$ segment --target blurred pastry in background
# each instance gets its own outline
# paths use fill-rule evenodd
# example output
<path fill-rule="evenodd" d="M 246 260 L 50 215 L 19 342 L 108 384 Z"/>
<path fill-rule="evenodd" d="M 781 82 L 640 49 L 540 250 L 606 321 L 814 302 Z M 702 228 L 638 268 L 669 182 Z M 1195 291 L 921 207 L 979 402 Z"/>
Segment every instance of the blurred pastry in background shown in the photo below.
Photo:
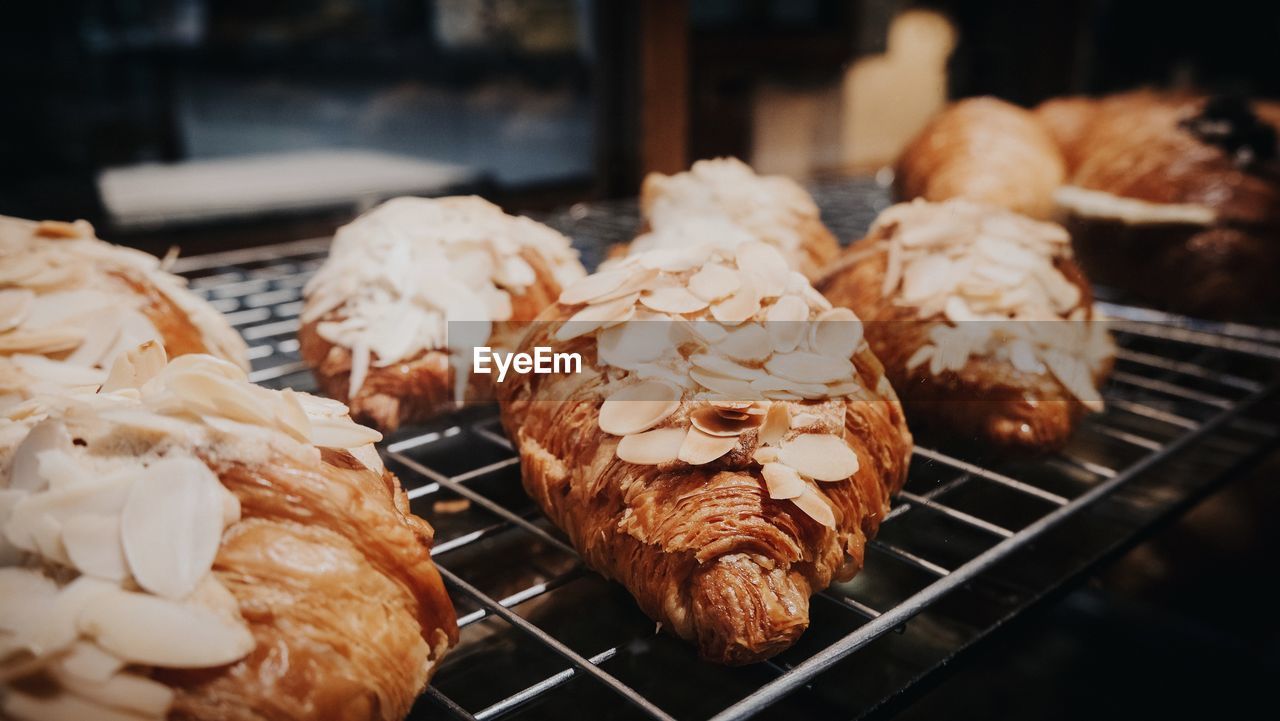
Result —
<path fill-rule="evenodd" d="M 668 631 L 695 644 L 704 659 L 741 665 L 771 657 L 793 644 L 809 625 L 809 598 L 836 580 L 849 579 L 862 568 L 865 545 L 888 511 L 889 499 L 904 483 L 913 442 L 896 397 L 853 312 L 833 307 L 772 246 L 755 240 L 728 250 L 705 244 L 643 252 L 568 287 L 520 344 L 524 351 L 540 346 L 581 354 L 582 373 L 522 375 L 498 385 L 504 428 L 519 449 L 524 488 L 556 525 L 565 531 L 590 567 L 626 586 L 646 613 Z"/>
<path fill-rule="evenodd" d="M 645 231 L 630 244 L 629 253 L 639 253 L 659 248 L 679 248 L 694 243 L 702 243 L 729 250 L 743 243 L 757 241 L 766 243 L 780 250 L 789 267 L 812 279 L 839 251 L 837 239 L 823 223 L 816 203 L 804 188 L 788 177 L 757 175 L 751 167 L 736 158 L 719 158 L 695 162 L 690 170 L 672 175 L 651 172 L 643 181 L 640 200 Z"/>
<path fill-rule="evenodd" d="M 197 353 L 168 361 L 154 340 L 117 358 L 100 392 L 71 391 L 32 398 L 0 414 L 0 703 L 0 716 L 18 721 L 85 719 L 222 721 L 226 719 L 341 719 L 345 721 L 397 721 L 405 715 L 458 635 L 454 610 L 430 555 L 432 528 L 409 513 L 407 497 L 372 445 L 381 434 L 353 423 L 340 403 L 290 391 L 272 391 L 250 384 L 239 366 Z"/>
<path fill-rule="evenodd" d="M 939 204 L 921 200 L 895 205 L 881 213 L 865 238 L 851 246 L 817 286 L 833 304 L 852 309 L 864 322 L 866 336 L 903 401 L 913 429 L 953 445 L 975 442 L 1001 452 L 1036 453 L 1062 448 L 1081 415 L 1102 405 L 1099 385 L 1112 367 L 1114 348 L 1104 324 L 1095 316 L 1089 284 L 1073 260 L 1069 238 L 1064 228 L 989 205 L 956 198 Z"/>
<path fill-rule="evenodd" d="M 170 356 L 207 352 L 247 370 L 247 349 L 242 339 L 219 313 L 185 287 L 185 280 L 164 271 L 162 261 L 146 253 L 101 241 L 88 222 L 36 221 L 0 216 L 0 410 L 35 395 L 73 388 L 94 389 L 105 381 L 112 363 L 121 353 L 151 339 L 159 341 Z"/>
<path fill-rule="evenodd" d="M 1054 193 L 1064 180 L 1066 172 L 1062 156 L 1052 136 L 1031 112 L 995 98 L 981 97 L 956 102 L 937 115 L 904 150 L 895 167 L 894 190 L 898 200 L 923 199 L 936 202 L 959 197 L 995 205 L 1037 218 L 1049 218 L 1054 210 Z"/>
<path fill-rule="evenodd" d="M 1280 290 L 1274 279 L 1280 268 L 1280 147 L 1276 143 L 1280 119 L 1272 106 L 1232 97 L 1213 97 L 1138 92 L 1105 98 L 1088 106 L 1092 116 L 1078 138 L 1064 146 L 1074 161 L 1068 184 L 1057 192 L 1058 207 L 1071 233 L 1082 265 L 1097 282 L 1124 289 L 1141 299 L 1194 315 L 1237 316 L 1254 314 L 1275 306 Z"/>
<path fill-rule="evenodd" d="M 452 406 L 456 399 L 492 399 L 491 379 L 454 372 L 453 366 L 469 369 L 471 345 L 505 347 L 515 342 L 512 337 L 558 296 L 562 287 L 586 274 L 565 236 L 528 218 L 507 215 L 498 207 L 478 197 L 421 198 L 401 197 L 382 204 L 337 231 L 328 259 L 306 287 L 299 335 L 303 360 L 311 367 L 324 394 L 347 402 L 354 418 L 387 431 L 424 420 Z M 461 365 L 450 363 L 450 348 L 464 348 L 467 357 Z"/>

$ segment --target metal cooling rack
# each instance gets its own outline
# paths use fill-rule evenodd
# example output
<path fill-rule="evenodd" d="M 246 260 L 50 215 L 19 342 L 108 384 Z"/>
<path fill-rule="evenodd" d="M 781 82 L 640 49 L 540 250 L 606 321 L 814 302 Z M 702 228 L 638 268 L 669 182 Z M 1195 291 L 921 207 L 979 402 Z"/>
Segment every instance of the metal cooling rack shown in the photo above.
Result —
<path fill-rule="evenodd" d="M 810 628 L 795 646 L 769 662 L 731 669 L 700 662 L 687 645 L 657 631 L 624 590 L 585 570 L 564 537 L 544 520 L 521 489 L 516 454 L 500 430 L 495 407 L 479 406 L 388 438 L 381 451 L 409 493 L 413 509 L 437 529 L 433 553 L 458 609 L 462 641 L 445 661 L 411 718 L 499 719 L 634 718 L 638 719 L 849 718 L 890 710 L 956 654 L 1083 573 L 1277 444 L 1276 393 L 1280 364 L 1280 339 L 1274 331 L 1249 326 L 1213 324 L 1112 302 L 1119 353 L 1116 370 L 1104 391 L 1108 411 L 1086 419 L 1065 452 L 1034 461 L 985 458 L 921 447 L 915 451 L 908 483 L 866 554 L 865 568 L 854 580 L 829 588 L 812 599 Z M 175 268 L 240 330 L 251 346 L 254 381 L 273 387 L 313 388 L 295 339 L 302 286 L 325 257 L 327 238 L 180 260 Z M 598 261 L 606 245 L 627 239 L 636 226 L 635 204 L 626 202 L 576 206 L 545 220 L 574 236 L 589 263 Z M 888 200 L 872 182 L 823 183 L 813 190 L 831 227 L 846 241 L 859 235 Z"/>

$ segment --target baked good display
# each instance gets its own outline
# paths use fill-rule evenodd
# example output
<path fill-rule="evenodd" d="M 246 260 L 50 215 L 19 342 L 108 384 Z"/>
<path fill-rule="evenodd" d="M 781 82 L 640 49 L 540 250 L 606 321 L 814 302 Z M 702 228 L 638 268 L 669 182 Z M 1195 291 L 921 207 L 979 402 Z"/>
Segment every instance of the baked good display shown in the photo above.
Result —
<path fill-rule="evenodd" d="M 1068 226 L 1080 263 L 1094 280 L 1177 311 L 1206 316 L 1254 315 L 1280 301 L 1280 289 L 1270 280 L 1280 268 L 1280 152 L 1277 148 L 1280 113 L 1275 102 L 1142 90 L 1098 98 L 1074 97 L 1051 99 L 1030 112 L 991 98 L 968 99 L 949 106 L 909 145 L 898 162 L 895 187 L 900 200 L 922 197 L 933 202 L 963 196 L 1039 217 L 1053 217 Z"/>
<path fill-rule="evenodd" d="M 809 596 L 861 569 L 864 548 L 888 510 L 890 496 L 903 485 L 912 445 L 900 405 L 853 312 L 831 306 L 798 271 L 790 271 L 777 247 L 756 241 L 727 250 L 706 244 L 641 253 L 567 287 L 520 344 L 524 351 L 541 346 L 581 356 L 581 373 L 524 374 L 497 385 L 504 427 L 519 449 L 524 487 L 551 520 L 564 531 L 590 567 L 624 585 L 661 628 L 695 644 L 704 659 L 738 665 L 768 658 L 793 644 L 809 623 Z"/>
<path fill-rule="evenodd" d="M 956 198 L 939 204 L 918 200 L 889 207 L 877 219 L 866 237 L 849 248 L 817 286 L 834 305 L 851 308 L 864 322 L 867 339 L 903 401 L 914 431 L 933 434 L 946 443 L 974 443 L 1002 452 L 1035 453 L 1061 448 L 1084 411 L 1101 407 L 1098 385 L 1109 371 L 1115 353 L 1104 323 L 1097 321 L 1087 280 L 1073 261 L 1069 237 L 1063 228 L 989 205 Z"/>
<path fill-rule="evenodd" d="M 645 229 L 630 245 L 630 252 L 637 253 L 660 248 L 680 248 L 692 243 L 707 243 L 728 251 L 745 242 L 762 241 L 779 249 L 790 267 L 812 278 L 838 254 L 839 246 L 836 238 L 821 221 L 819 209 L 808 192 L 792 179 L 783 176 L 759 175 L 749 166 L 734 157 L 696 161 L 688 171 L 671 175 L 650 172 L 642 183 L 640 201 Z"/>
<path fill-rule="evenodd" d="M 981 97 L 956 102 L 937 115 L 904 150 L 895 166 L 894 191 L 899 200 L 921 198 L 935 202 L 960 197 L 1001 206 L 1034 217 L 1050 217 L 1054 209 L 1054 193 L 1064 180 L 1066 171 L 1062 157 L 1052 137 L 1031 112 L 995 98 Z"/>
<path fill-rule="evenodd" d="M 407 498 L 372 446 L 380 434 L 351 421 L 341 403 L 286 390 L 278 392 L 251 385 L 237 365 L 205 355 L 185 355 L 168 362 L 160 345 L 152 341 L 120 357 L 98 393 L 74 391 L 27 400 L 0 415 L 0 714 L 15 721 L 180 719 L 209 721 L 282 719 L 401 720 L 458 634 L 454 611 L 430 555 L 432 528 L 409 513 Z"/>
<path fill-rule="evenodd" d="M 556 298 L 562 286 L 585 275 L 566 237 L 528 218 L 507 215 L 498 207 L 478 197 L 421 198 L 403 197 L 386 202 L 337 230 L 328 259 L 307 286 L 299 336 L 303 360 L 312 368 L 322 392 L 349 404 L 353 418 L 385 430 L 424 420 L 454 405 L 455 398 L 480 399 L 493 397 L 489 378 L 455 373 L 449 361 L 449 329 L 453 323 L 454 348 L 486 344 L 501 348 L 513 342 L 511 336 Z M 456 367 L 469 368 L 469 357 Z"/>
<path fill-rule="evenodd" d="M 95 388 L 104 381 L 115 357 L 148 340 L 160 341 L 170 355 L 209 353 L 247 369 L 247 350 L 243 340 L 217 311 L 185 288 L 184 280 L 163 270 L 161 260 L 142 252 L 98 240 L 89 222 L 36 221 L 0 216 L 0 410 L 36 395 L 71 388 Z"/>
<path fill-rule="evenodd" d="M 1082 265 L 1096 281 L 1126 289 L 1137 296 L 1183 312 L 1214 316 L 1248 315 L 1274 306 L 1280 295 L 1273 280 L 1280 267 L 1280 152 L 1277 145 L 1277 120 L 1266 121 L 1267 107 L 1236 98 L 1136 93 L 1093 102 L 1092 119 L 1071 148 L 1076 164 L 1067 184 L 1055 196 L 1064 221 L 1073 236 Z"/>

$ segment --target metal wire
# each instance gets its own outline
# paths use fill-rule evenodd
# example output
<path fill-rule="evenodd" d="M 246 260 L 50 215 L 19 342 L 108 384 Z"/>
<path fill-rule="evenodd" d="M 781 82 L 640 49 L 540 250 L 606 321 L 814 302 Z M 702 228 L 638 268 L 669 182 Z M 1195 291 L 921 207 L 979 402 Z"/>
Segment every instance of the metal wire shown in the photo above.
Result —
<path fill-rule="evenodd" d="M 663 644 L 663 637 L 639 636 L 582 652 L 544 626 L 541 609 L 567 606 L 586 617 L 603 610 L 635 618 L 634 603 L 615 592 L 600 605 L 576 607 L 574 588 L 596 582 L 558 532 L 550 528 L 518 489 L 516 453 L 500 431 L 493 408 L 402 433 L 381 449 L 406 488 L 416 511 L 431 514 L 438 533 L 433 555 L 460 605 L 463 640 L 443 664 L 429 693 L 437 708 L 455 718 L 485 720 L 514 717 L 583 683 L 595 683 L 643 719 L 712 718 L 718 721 L 745 719 L 817 682 L 826 671 L 908 621 L 1068 519 L 1229 423 L 1274 392 L 1280 358 L 1280 333 L 1238 324 L 1215 324 L 1113 303 L 1106 306 L 1121 346 L 1117 369 L 1105 393 L 1107 413 L 1087 420 L 1082 435 L 1092 436 L 1039 463 L 1037 472 L 1082 479 L 1078 492 L 1044 486 L 1038 477 L 1000 470 L 932 448 L 916 448 L 912 477 L 869 547 L 877 554 L 851 585 L 840 585 L 818 594 L 835 613 L 846 613 L 852 630 L 837 635 L 802 657 L 742 671 L 699 665 L 696 672 L 736 688 L 747 673 L 752 689 L 712 711 L 689 712 L 679 700 L 655 701 L 633 678 L 636 661 Z M 301 289 L 327 252 L 328 239 L 311 240 L 178 260 L 173 269 L 190 277 L 192 288 L 223 310 L 250 344 L 254 382 L 310 390 L 314 383 L 299 357 L 296 337 Z M 599 258 L 608 244 L 626 239 L 639 222 L 634 202 L 577 206 L 545 220 L 573 235 L 589 257 Z M 814 190 L 829 225 L 844 237 L 861 232 L 887 200 L 873 185 L 845 183 L 822 185 Z M 971 530 L 988 541 L 980 550 L 944 562 L 891 532 L 922 521 L 927 514 Z M 529 645 L 558 662 L 533 669 L 514 691 L 475 683 L 473 676 Z M 892 581 L 883 567 L 894 561 L 926 575 L 924 584 L 890 606 L 860 596 L 859 588 Z M 1037 509 L 1034 518 L 1015 524 L 985 516 L 986 508 L 959 504 L 965 493 L 1010 493 Z M 559 565 L 549 570 L 530 566 L 501 574 L 502 583 L 479 580 L 510 551 L 503 540 L 516 536 L 523 548 L 556 555 Z M 1261 441 L 1274 443 L 1280 429 L 1256 422 L 1248 427 Z M 433 503 L 465 504 L 466 510 L 435 513 Z M 661 675 L 666 669 L 653 665 L 645 673 Z M 618 709 L 595 709 L 595 715 L 610 715 Z M 679 645 L 673 653 L 691 655 L 693 651 Z M 863 708 L 840 709 L 852 717 Z M 902 689 L 885 688 L 885 697 Z"/>

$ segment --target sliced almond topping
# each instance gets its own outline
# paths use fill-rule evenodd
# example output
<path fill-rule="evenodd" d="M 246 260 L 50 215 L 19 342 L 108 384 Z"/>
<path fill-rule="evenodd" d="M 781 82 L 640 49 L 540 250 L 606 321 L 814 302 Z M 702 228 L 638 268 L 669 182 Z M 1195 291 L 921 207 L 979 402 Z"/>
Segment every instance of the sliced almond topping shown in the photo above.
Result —
<path fill-rule="evenodd" d="M 832 357 L 800 351 L 775 355 L 766 362 L 765 367 L 771 374 L 799 382 L 824 384 L 846 380 L 853 377 L 854 371 L 852 363 L 846 358 Z"/>
<path fill-rule="evenodd" d="M 741 281 L 738 272 L 719 264 L 712 263 L 704 266 L 689 279 L 689 289 L 693 294 L 706 301 L 717 301 L 730 295 L 740 287 Z"/>
<path fill-rule="evenodd" d="M 640 296 L 640 303 L 654 310 L 665 313 L 680 314 L 691 313 L 707 308 L 708 302 L 684 289 L 676 286 L 671 286 L 647 291 Z"/>
<path fill-rule="evenodd" d="M 109 708 L 140 714 L 150 718 L 162 718 L 167 715 L 176 694 L 171 687 L 146 677 L 135 674 L 123 673 L 117 674 L 104 681 L 88 681 L 69 674 L 55 672 L 54 676 L 66 690 L 82 698 Z"/>
<path fill-rule="evenodd" d="M 716 345 L 716 349 L 731 358 L 742 361 L 760 361 L 768 357 L 772 352 L 772 342 L 769 334 L 761 325 L 754 323 L 746 323 L 729 332 L 727 336 Z"/>
<path fill-rule="evenodd" d="M 850 359 L 863 340 L 863 327 L 861 322 L 853 312 L 846 308 L 834 308 L 818 316 L 810 331 L 810 347 L 814 352 L 828 357 Z"/>
<path fill-rule="evenodd" d="M 591 305 L 583 308 L 561 324 L 554 336 L 556 340 L 567 341 L 588 334 L 609 323 L 625 318 L 629 314 L 634 312 L 634 304 L 639 298 L 638 294 L 629 294 L 609 301 Z"/>
<path fill-rule="evenodd" d="M 0 290 L 0 334 L 20 325 L 26 318 L 35 295 L 33 291 L 26 289 L 19 288 Z"/>
<path fill-rule="evenodd" d="M 139 388 L 146 382 L 159 375 L 166 365 L 168 360 L 164 347 L 159 343 L 153 340 L 146 342 L 127 352 L 116 360 L 105 383 L 102 388 L 102 392 L 110 392 L 124 388 Z"/>
<path fill-rule="evenodd" d="M 221 484 L 216 475 L 202 462 L 193 458 L 166 457 L 152 463 L 135 481 L 121 515 L 121 535 L 130 570 L 140 586 L 154 594 L 177 600 L 188 595 L 211 569 L 219 546 L 223 529 L 221 507 L 223 496 Z"/>
<path fill-rule="evenodd" d="M 59 661 L 58 666 L 61 674 L 92 682 L 100 682 L 108 680 L 123 668 L 124 662 L 117 657 L 107 652 L 92 642 L 82 640 L 76 642 L 72 647 Z"/>
<path fill-rule="evenodd" d="M 39 455 L 44 452 L 54 450 L 70 453 L 73 447 L 72 440 L 61 420 L 54 419 L 46 419 L 35 425 L 14 451 L 10 464 L 8 487 L 15 490 L 38 491 L 47 486 L 47 481 L 39 472 Z"/>
<path fill-rule="evenodd" d="M 710 400 L 709 404 L 714 407 L 718 408 L 736 410 L 744 410 L 753 407 L 755 401 L 747 400 Z"/>
<path fill-rule="evenodd" d="M 80 613 L 80 629 L 108 651 L 130 663 L 171 668 L 206 668 L 230 664 L 240 659 L 255 647 L 254 637 L 244 625 L 201 606 L 176 602 L 158 596 L 113 589 L 100 596 Z"/>
<path fill-rule="evenodd" d="M 777 352 L 786 353 L 794 351 L 804 337 L 809 312 L 809 308 L 804 300 L 794 295 L 785 295 L 766 310 L 766 327 L 770 336 L 772 348 Z"/>
<path fill-rule="evenodd" d="M 620 460 L 641 465 L 655 465 L 675 461 L 685 440 L 686 432 L 685 428 L 664 428 L 625 436 L 620 440 L 616 449 L 616 455 Z"/>
<path fill-rule="evenodd" d="M 737 446 L 739 441 L 737 436 L 723 437 L 710 435 L 701 431 L 695 427 L 690 427 L 684 439 L 678 454 L 678 459 L 692 465 L 700 465 L 709 463 L 723 456 Z"/>
<path fill-rule="evenodd" d="M 750 276 L 754 280 L 760 298 L 769 298 L 781 295 L 786 289 L 790 273 L 790 267 L 783 255 L 773 246 L 759 241 L 741 244 L 736 250 L 736 259 L 739 269 Z"/>
<path fill-rule="evenodd" d="M 618 270 L 604 271 L 584 277 L 564 289 L 559 297 L 559 302 L 566 305 L 574 305 L 590 302 L 615 291 L 623 285 L 631 274 L 629 270 Z"/>
<path fill-rule="evenodd" d="M 736 325 L 753 317 L 760 309 L 759 297 L 754 286 L 748 283 L 726 299 L 715 304 L 711 308 L 712 316 L 721 323 L 727 325 Z"/>
<path fill-rule="evenodd" d="M 767 463 L 772 463 L 778 461 L 778 448 L 770 446 L 760 446 L 754 452 L 752 457 L 755 462 L 763 465 Z"/>
<path fill-rule="evenodd" d="M 120 516 L 114 515 L 91 514 L 79 514 L 66 519 L 62 526 L 62 540 L 70 560 L 81 573 L 110 581 L 122 581 L 128 577 L 129 573 L 124 554 L 121 538 Z"/>
<path fill-rule="evenodd" d="M 761 394 L 753 388 L 751 383 L 744 380 L 729 377 L 701 370 L 695 367 L 689 370 L 689 376 L 695 381 L 706 388 L 725 397 L 736 399 L 758 398 Z"/>
<path fill-rule="evenodd" d="M 826 527 L 834 530 L 836 526 L 836 521 L 833 510 L 828 500 L 813 487 L 806 484 L 800 494 L 791 499 L 798 508 L 811 518 Z"/>
<path fill-rule="evenodd" d="M 763 463 L 762 472 L 770 497 L 774 499 L 788 499 L 795 498 L 801 494 L 807 485 L 801 476 L 789 466 L 776 462 Z"/>
<path fill-rule="evenodd" d="M 134 713 L 109 708 L 69 693 L 45 694 L 31 694 L 16 690 L 9 690 L 3 701 L 3 716 L 18 721 L 81 721 L 89 718 L 95 721 L 141 721 L 140 717 Z"/>
<path fill-rule="evenodd" d="M 845 480 L 854 474 L 859 468 L 858 458 L 852 449 L 839 437 L 827 434 L 805 433 L 784 442 L 780 448 L 780 461 L 790 466 L 806 477 L 821 481 L 835 482 Z"/>
<path fill-rule="evenodd" d="M 723 410 L 708 406 L 696 410 L 690 414 L 690 419 L 693 426 L 699 430 L 709 435 L 723 437 L 736 437 L 745 431 L 760 425 L 762 418 L 743 413 L 736 418 L 730 417 Z"/>
<path fill-rule="evenodd" d="M 767 445 L 774 445 L 781 441 L 790 427 L 790 407 L 785 403 L 773 403 L 769 408 L 759 432 L 759 443 Z"/>
<path fill-rule="evenodd" d="M 691 245 L 687 247 L 675 248 L 661 248 L 645 252 L 636 256 L 637 262 L 644 267 L 672 273 L 677 273 L 693 269 L 705 261 L 711 250 L 710 245 Z"/>
<path fill-rule="evenodd" d="M 715 353 L 698 353 L 691 356 L 689 360 L 694 366 L 715 374 L 746 381 L 766 377 L 765 373 L 757 368 L 751 368 L 737 364 Z M 734 398 L 732 400 L 745 400 L 751 396 Z"/>
<path fill-rule="evenodd" d="M 671 415 L 679 407 L 682 390 L 664 381 L 651 380 L 629 385 L 613 393 L 605 400 L 600 409 L 598 423 L 602 431 L 613 435 L 626 436 L 647 430 Z"/>
<path fill-rule="evenodd" d="M 311 425 L 309 440 L 312 445 L 322 448 L 339 448 L 348 449 L 359 448 L 382 440 L 382 434 L 375 430 L 358 424 L 347 418 L 320 417 L 310 419 Z"/>
<path fill-rule="evenodd" d="M 601 331 L 597 339 L 597 355 L 600 362 L 612 366 L 633 370 L 643 364 L 652 362 L 663 356 L 671 347 L 670 341 L 671 325 L 668 321 L 653 321 L 633 320 L 612 326 Z"/>

